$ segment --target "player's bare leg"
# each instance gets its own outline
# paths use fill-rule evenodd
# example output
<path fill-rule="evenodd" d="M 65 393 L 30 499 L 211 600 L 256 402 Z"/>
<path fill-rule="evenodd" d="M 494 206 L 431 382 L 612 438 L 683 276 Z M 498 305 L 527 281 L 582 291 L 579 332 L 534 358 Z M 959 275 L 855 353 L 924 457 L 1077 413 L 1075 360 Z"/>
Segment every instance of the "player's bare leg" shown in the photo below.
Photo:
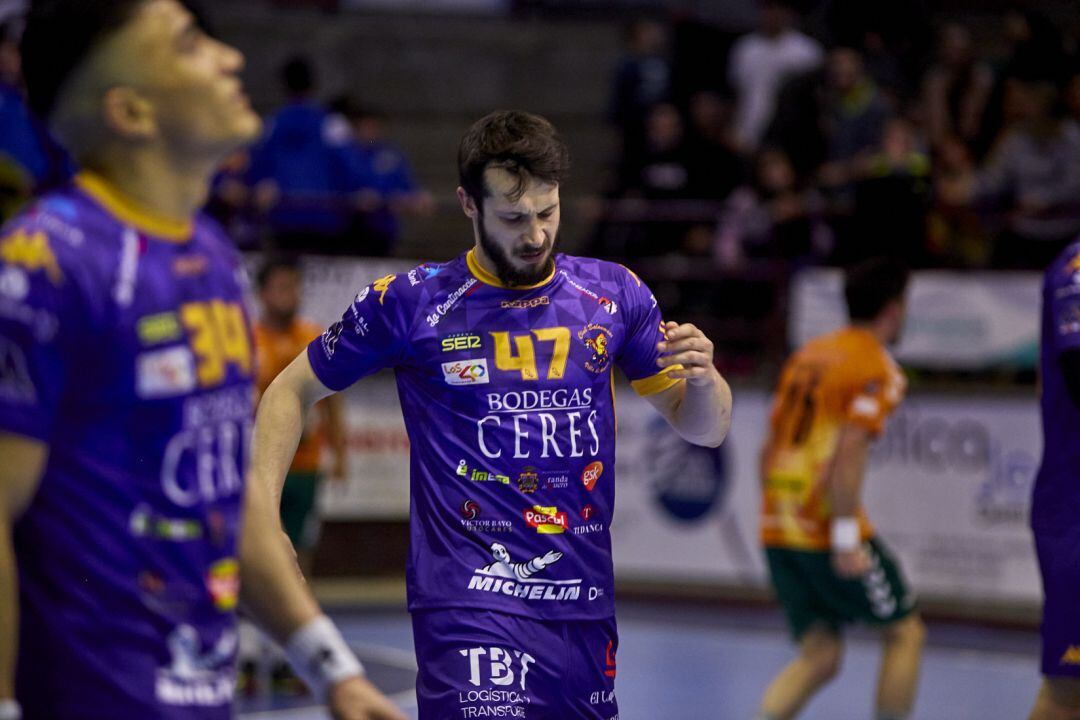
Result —
<path fill-rule="evenodd" d="M 926 628 L 920 617 L 913 613 L 883 630 L 883 650 L 877 690 L 876 708 L 878 719 L 901 720 L 910 714 L 917 689 L 922 651 L 925 642 Z"/>
<path fill-rule="evenodd" d="M 812 628 L 801 638 L 799 654 L 769 685 L 762 700 L 759 717 L 768 720 L 788 720 L 794 717 L 809 699 L 823 686 L 835 677 L 840 668 L 843 651 L 843 642 L 838 634 L 823 628 Z"/>
<path fill-rule="evenodd" d="M 1080 679 L 1066 678 L 1045 678 L 1028 720 L 1080 720 Z"/>

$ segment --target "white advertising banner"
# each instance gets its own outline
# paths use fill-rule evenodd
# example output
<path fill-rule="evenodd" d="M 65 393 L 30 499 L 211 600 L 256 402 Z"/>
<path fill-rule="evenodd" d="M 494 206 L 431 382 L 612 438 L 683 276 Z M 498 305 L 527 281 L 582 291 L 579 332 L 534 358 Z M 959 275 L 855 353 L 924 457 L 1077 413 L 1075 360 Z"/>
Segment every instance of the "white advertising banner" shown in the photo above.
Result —
<path fill-rule="evenodd" d="M 914 272 L 908 300 L 908 313 L 902 338 L 896 349 L 896 357 L 904 364 L 933 369 L 977 369 L 998 366 L 1033 368 L 1037 360 L 1041 299 L 1041 276 L 1037 273 L 961 273 L 942 271 Z M 800 272 L 792 283 L 789 322 L 789 340 L 793 347 L 800 346 L 810 339 L 843 326 L 847 321 L 840 270 L 814 268 Z"/>
<path fill-rule="evenodd" d="M 1027 519 L 1032 485 L 1042 445 L 1035 398 L 915 396 L 909 399 L 891 419 L 885 434 L 874 447 L 864 486 L 865 504 L 873 524 L 898 557 L 915 590 L 928 597 L 1015 603 L 1039 603 L 1042 593 Z M 757 467 L 768 411 L 768 398 L 764 392 L 737 391 L 732 435 L 719 452 L 695 448 L 680 441 L 642 400 L 625 393 L 619 407 L 618 478 L 617 510 L 612 528 L 618 578 L 636 580 L 762 585 L 767 579 L 758 540 L 759 486 Z"/>

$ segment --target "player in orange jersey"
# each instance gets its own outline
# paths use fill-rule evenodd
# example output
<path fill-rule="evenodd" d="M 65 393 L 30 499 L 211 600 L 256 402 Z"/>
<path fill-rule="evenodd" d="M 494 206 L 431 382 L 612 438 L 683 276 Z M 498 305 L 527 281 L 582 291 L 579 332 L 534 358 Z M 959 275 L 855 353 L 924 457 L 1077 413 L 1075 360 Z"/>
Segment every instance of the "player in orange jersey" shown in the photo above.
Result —
<path fill-rule="evenodd" d="M 260 396 L 283 369 L 314 339 L 322 334 L 324 328 L 298 316 L 302 279 L 297 261 L 285 258 L 271 258 L 260 268 L 257 279 L 262 315 L 253 328 L 257 359 L 257 386 Z M 283 527 L 296 549 L 300 566 L 305 574 L 310 570 L 311 551 L 316 533 L 310 518 L 315 504 L 317 488 L 322 476 L 320 469 L 322 448 L 325 440 L 329 443 L 333 459 L 330 477 L 342 481 L 346 473 L 346 446 L 339 397 L 329 397 L 320 403 L 322 413 L 317 422 L 306 428 L 301 438 L 283 488 L 280 509 Z"/>
<path fill-rule="evenodd" d="M 769 685 L 760 706 L 759 720 L 786 720 L 795 716 L 807 701 L 838 672 L 843 651 L 842 626 L 858 620 L 882 628 L 884 647 L 876 700 L 877 720 L 901 720 L 909 715 L 915 694 L 925 630 L 897 563 L 874 532 L 859 501 L 870 442 L 883 431 L 886 418 L 901 403 L 907 382 L 885 347 L 897 341 L 903 324 L 908 270 L 892 260 L 870 260 L 848 270 L 844 287 L 851 323 L 847 327 L 810 341 L 790 358 L 783 369 L 771 416 L 769 437 L 762 452 L 762 534 L 772 581 L 799 647 L 799 655 Z"/>

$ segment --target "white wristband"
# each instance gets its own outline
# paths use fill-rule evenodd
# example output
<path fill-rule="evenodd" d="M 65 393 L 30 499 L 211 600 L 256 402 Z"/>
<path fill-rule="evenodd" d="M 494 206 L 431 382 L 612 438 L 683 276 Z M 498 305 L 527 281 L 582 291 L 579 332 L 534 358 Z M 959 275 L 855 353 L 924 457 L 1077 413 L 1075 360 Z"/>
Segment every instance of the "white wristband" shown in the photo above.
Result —
<path fill-rule="evenodd" d="M 305 625 L 290 636 L 284 648 L 287 659 L 296 673 L 308 686 L 316 697 L 325 701 L 332 686 L 346 678 L 364 675 L 363 667 L 355 656 L 332 621 L 327 616 L 319 616 Z"/>
<path fill-rule="evenodd" d="M 0 720 L 21 720 L 22 717 L 21 708 L 18 702 L 12 699 L 0 699 Z"/>
<path fill-rule="evenodd" d="M 833 518 L 831 525 L 831 546 L 834 551 L 847 552 L 855 550 L 860 545 L 860 530 L 858 518 L 849 516 Z"/>

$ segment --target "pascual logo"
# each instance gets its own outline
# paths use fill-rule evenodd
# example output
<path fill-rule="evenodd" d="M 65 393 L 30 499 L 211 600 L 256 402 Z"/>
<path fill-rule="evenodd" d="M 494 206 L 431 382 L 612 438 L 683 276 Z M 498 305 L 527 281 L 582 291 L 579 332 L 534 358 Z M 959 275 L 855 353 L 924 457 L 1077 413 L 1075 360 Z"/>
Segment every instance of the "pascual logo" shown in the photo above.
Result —
<path fill-rule="evenodd" d="M 441 365 L 446 383 L 454 386 L 466 385 L 487 384 L 490 380 L 487 365 L 487 360 L 483 358 L 478 358 L 445 363 Z"/>
<path fill-rule="evenodd" d="M 472 349 L 479 349 L 481 346 L 481 339 L 479 335 L 473 334 L 457 334 L 446 337 L 441 340 L 441 346 L 442 352 L 448 352 Z"/>
<path fill-rule="evenodd" d="M 467 477 L 470 481 L 477 482 L 498 482 L 505 485 L 509 485 L 510 481 L 509 476 L 475 468 L 470 471 L 464 459 L 461 459 L 457 468 L 456 474 L 461 477 Z"/>
<path fill-rule="evenodd" d="M 609 347 L 612 337 L 612 332 L 605 327 L 589 322 L 578 334 L 578 338 L 592 351 L 591 357 L 584 364 L 587 369 L 598 374 L 605 371 L 609 367 L 611 359 L 609 351 Z"/>
<path fill-rule="evenodd" d="M 537 505 L 523 511 L 524 518 L 529 526 L 535 528 L 539 534 L 562 534 L 569 526 L 566 512 L 560 512 L 556 506 L 547 507 Z"/>
<path fill-rule="evenodd" d="M 572 601 L 580 599 L 581 578 L 560 581 L 540 579 L 534 577 L 561 559 L 563 554 L 557 551 L 550 551 L 543 555 L 534 557 L 527 562 L 513 562 L 507 548 L 499 543 L 492 543 L 490 547 L 494 562 L 476 570 L 468 585 L 469 590 L 496 593 L 527 600 Z"/>
<path fill-rule="evenodd" d="M 586 466 L 582 472 L 581 479 L 582 483 L 589 492 L 593 491 L 597 483 L 603 472 L 603 464 L 599 461 L 595 461 Z"/>
<path fill-rule="evenodd" d="M 430 327 L 435 327 L 446 314 L 457 304 L 458 300 L 472 289 L 477 286 L 478 281 L 474 278 L 469 278 L 463 285 L 458 288 L 447 297 L 446 301 L 435 306 L 434 311 L 427 316 L 427 321 Z"/>
<path fill-rule="evenodd" d="M 549 305 L 551 299 L 547 296 L 542 296 L 525 300 L 501 301 L 501 309 L 529 309 L 537 307 Z"/>

